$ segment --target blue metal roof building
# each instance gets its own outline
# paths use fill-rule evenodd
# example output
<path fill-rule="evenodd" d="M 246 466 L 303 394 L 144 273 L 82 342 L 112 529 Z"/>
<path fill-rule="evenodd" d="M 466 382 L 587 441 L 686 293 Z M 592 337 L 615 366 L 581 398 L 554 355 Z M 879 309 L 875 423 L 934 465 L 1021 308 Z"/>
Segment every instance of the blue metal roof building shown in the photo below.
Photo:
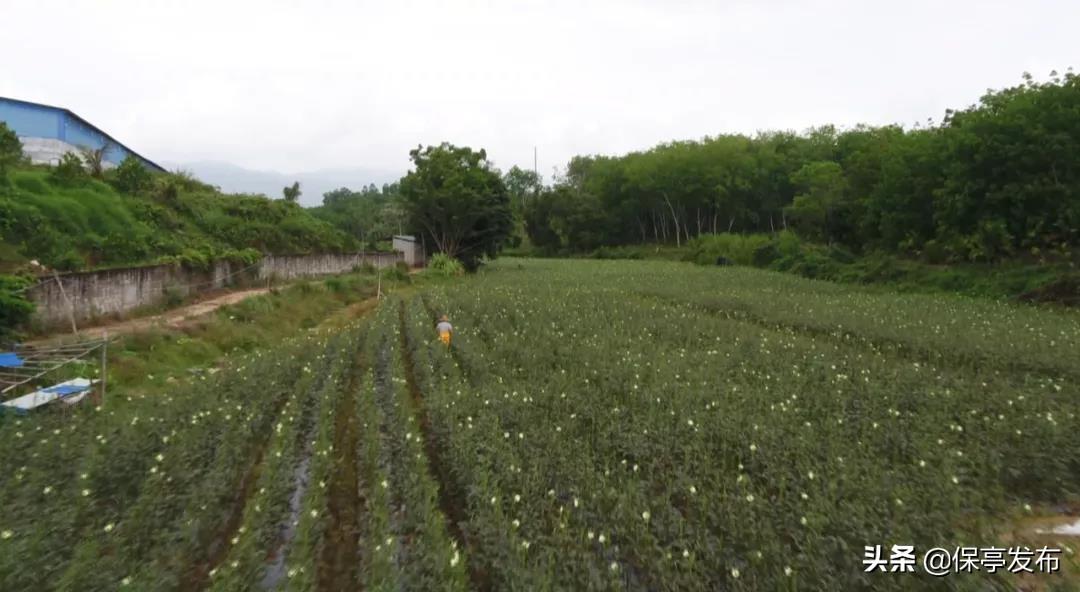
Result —
<path fill-rule="evenodd" d="M 149 169 L 160 172 L 165 172 L 164 168 L 135 152 L 108 134 L 67 109 L 4 97 L 0 97 L 0 120 L 13 130 L 23 143 L 24 153 L 36 164 L 56 164 L 65 152 L 77 151 L 81 148 L 99 149 L 108 146 L 103 157 L 107 165 L 117 165 L 130 155 L 136 157 Z"/>

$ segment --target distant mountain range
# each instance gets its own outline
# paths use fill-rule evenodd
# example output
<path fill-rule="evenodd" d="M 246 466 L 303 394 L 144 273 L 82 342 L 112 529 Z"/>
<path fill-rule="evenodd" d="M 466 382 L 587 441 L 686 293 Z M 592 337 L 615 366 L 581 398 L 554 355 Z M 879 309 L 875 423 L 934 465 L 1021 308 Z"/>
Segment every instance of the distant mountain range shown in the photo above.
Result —
<path fill-rule="evenodd" d="M 282 198 L 282 188 L 296 181 L 300 183 L 302 192 L 300 203 L 305 206 L 321 205 L 324 193 L 343 187 L 356 190 L 371 183 L 378 186 L 399 180 L 405 171 L 393 171 L 382 169 L 352 168 L 330 169 L 290 174 L 249 169 L 221 161 L 200 161 L 187 163 L 166 162 L 160 163 L 170 170 L 182 169 L 190 171 L 201 181 L 220 187 L 225 193 L 241 193 L 264 194 L 272 198 Z"/>

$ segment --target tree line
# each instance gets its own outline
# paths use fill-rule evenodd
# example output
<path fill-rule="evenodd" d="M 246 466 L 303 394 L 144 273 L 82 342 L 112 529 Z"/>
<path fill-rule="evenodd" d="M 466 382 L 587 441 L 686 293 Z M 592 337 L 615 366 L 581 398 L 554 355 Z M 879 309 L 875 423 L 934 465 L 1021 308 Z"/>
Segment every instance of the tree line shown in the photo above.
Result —
<path fill-rule="evenodd" d="M 1051 256 L 1071 251 L 1080 238 L 1080 78 L 1071 72 L 1038 83 L 1028 74 L 1021 85 L 985 94 L 975 106 L 948 112 L 940 124 L 905 129 L 899 126 L 859 126 L 844 131 L 830 125 L 800 133 L 768 132 L 752 135 L 725 135 L 668 143 L 622 156 L 580 156 L 572 159 L 563 175 L 551 186 L 536 190 L 523 211 L 525 227 L 534 246 L 548 252 L 586 251 L 606 246 L 646 243 L 682 244 L 701 234 L 768 232 L 790 229 L 809 240 L 847 247 L 856 252 L 875 250 L 921 256 L 940 261 L 992 261 L 1020 255 Z"/>

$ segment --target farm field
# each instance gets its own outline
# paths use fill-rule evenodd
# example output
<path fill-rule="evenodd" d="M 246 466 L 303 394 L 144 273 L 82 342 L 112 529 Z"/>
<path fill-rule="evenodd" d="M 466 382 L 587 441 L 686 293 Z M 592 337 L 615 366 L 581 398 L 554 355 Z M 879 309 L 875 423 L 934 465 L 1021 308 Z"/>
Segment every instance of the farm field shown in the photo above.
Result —
<path fill-rule="evenodd" d="M 0 419 L 0 590 L 773 590 L 1074 589 L 1079 582 L 1078 537 L 1037 533 L 1030 525 L 1080 514 L 1080 314 L 955 297 L 884 294 L 751 269 L 698 267 L 670 262 L 501 260 L 468 279 L 389 296 L 370 315 L 341 329 L 310 330 L 267 350 L 231 357 L 221 371 L 189 384 L 112 399 L 106 408 Z M 864 545 L 932 547 L 1027 545 L 1061 547 L 1062 574 L 1015 576 L 1003 570 L 935 578 L 919 573 L 865 573 Z M 433 319 L 446 312 L 456 328 L 452 348 L 444 347 L 433 334 Z"/>

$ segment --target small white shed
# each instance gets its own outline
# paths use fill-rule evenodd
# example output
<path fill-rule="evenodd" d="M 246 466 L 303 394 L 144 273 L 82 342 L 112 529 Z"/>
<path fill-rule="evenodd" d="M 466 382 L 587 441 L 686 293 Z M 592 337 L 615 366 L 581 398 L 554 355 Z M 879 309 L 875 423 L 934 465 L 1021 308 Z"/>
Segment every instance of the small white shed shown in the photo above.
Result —
<path fill-rule="evenodd" d="M 415 236 L 409 235 L 394 235 L 392 238 L 392 246 L 395 251 L 403 253 L 405 263 L 411 267 L 416 267 L 424 265 L 426 259 L 423 246 Z"/>

